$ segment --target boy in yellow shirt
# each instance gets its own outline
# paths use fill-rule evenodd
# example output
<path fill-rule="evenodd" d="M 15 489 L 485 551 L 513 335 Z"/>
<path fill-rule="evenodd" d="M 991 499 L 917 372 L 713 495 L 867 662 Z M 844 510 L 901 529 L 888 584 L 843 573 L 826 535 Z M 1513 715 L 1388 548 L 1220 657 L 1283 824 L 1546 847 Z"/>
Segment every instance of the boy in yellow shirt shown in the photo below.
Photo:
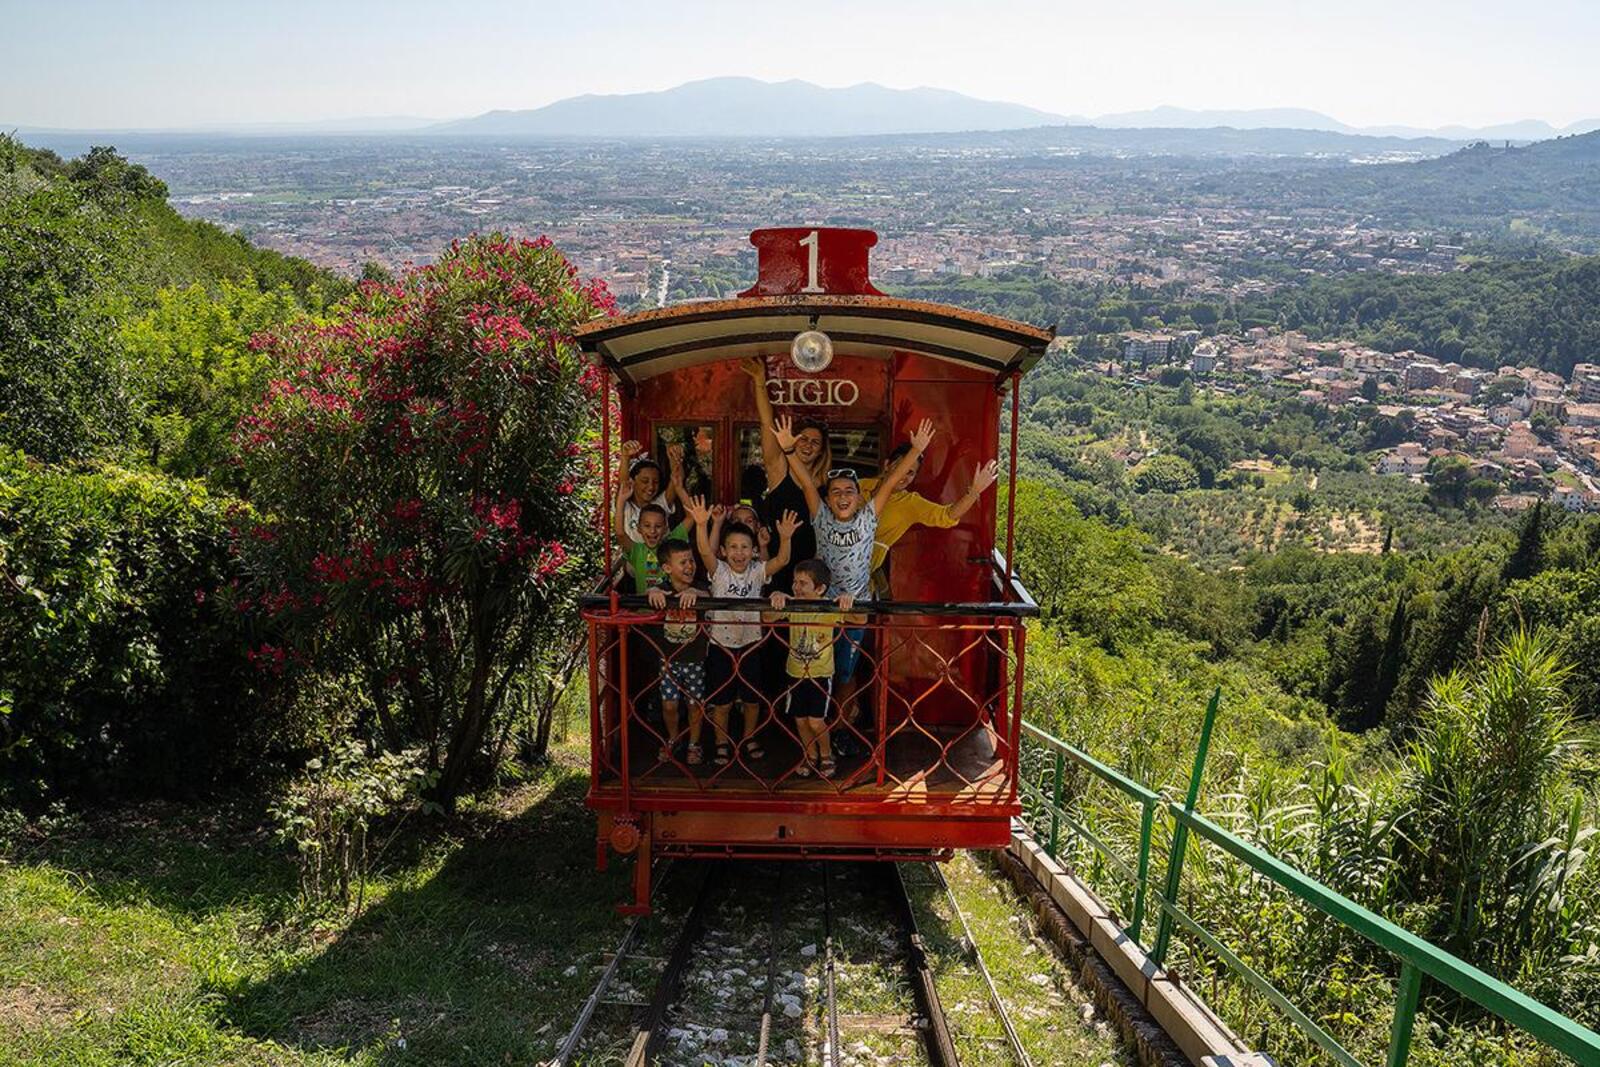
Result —
<path fill-rule="evenodd" d="M 809 777 L 814 771 L 827 778 L 837 770 L 831 750 L 827 722 L 834 672 L 834 646 L 841 622 L 853 606 L 853 597 L 846 593 L 837 598 L 837 611 L 802 610 L 790 613 L 789 648 L 785 672 L 792 680 L 787 694 L 785 712 L 794 719 L 802 750 L 798 777 Z M 832 577 L 825 562 L 814 558 L 797 563 L 793 575 L 793 598 L 803 600 L 829 600 L 828 587 Z M 782 612 L 791 598 L 779 590 L 771 595 L 772 608 Z"/>

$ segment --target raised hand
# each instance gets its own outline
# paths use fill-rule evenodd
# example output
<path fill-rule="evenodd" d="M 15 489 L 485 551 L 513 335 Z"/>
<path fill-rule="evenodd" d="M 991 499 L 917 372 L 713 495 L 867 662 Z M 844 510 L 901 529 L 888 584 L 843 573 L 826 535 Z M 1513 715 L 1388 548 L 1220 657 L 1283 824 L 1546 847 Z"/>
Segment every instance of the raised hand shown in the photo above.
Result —
<path fill-rule="evenodd" d="M 924 418 L 910 437 L 912 448 L 919 453 L 925 451 L 935 435 L 934 422 L 929 418 Z"/>
<path fill-rule="evenodd" d="M 674 472 L 681 470 L 681 466 L 685 451 L 683 443 L 673 443 L 668 446 L 667 451 L 670 466 Z"/>
<path fill-rule="evenodd" d="M 765 358 L 757 356 L 741 361 L 740 366 L 741 370 L 759 384 L 764 383 L 766 375 Z"/>
<path fill-rule="evenodd" d="M 776 524 L 777 531 L 781 538 L 787 540 L 792 537 L 801 524 L 798 514 L 792 510 L 785 510 Z"/>
<path fill-rule="evenodd" d="M 998 460 L 991 460 L 979 468 L 975 474 L 972 485 L 972 491 L 974 495 L 980 495 L 997 481 L 999 472 Z"/>
<path fill-rule="evenodd" d="M 784 610 L 788 600 L 788 595 L 781 591 L 774 591 L 771 595 L 770 600 L 772 607 L 777 610 Z"/>
<path fill-rule="evenodd" d="M 792 416 L 785 414 L 777 416 L 774 427 L 774 435 L 780 448 L 786 453 L 791 451 L 795 446 L 796 436 L 793 430 L 793 421 Z"/>
<path fill-rule="evenodd" d="M 665 593 L 662 589 L 653 587 L 646 592 L 647 600 L 651 607 L 659 610 L 665 608 L 667 602 Z"/>
<path fill-rule="evenodd" d="M 621 446 L 621 453 L 625 461 L 630 460 L 641 452 L 643 448 L 642 444 L 636 440 L 627 440 Z"/>
<path fill-rule="evenodd" d="M 720 522 L 727 516 L 728 510 L 723 504 L 719 503 L 714 505 L 710 508 L 710 514 L 713 520 Z"/>
<path fill-rule="evenodd" d="M 765 556 L 770 546 L 771 538 L 771 531 L 765 524 L 757 523 L 756 530 L 757 540 L 760 551 Z"/>
<path fill-rule="evenodd" d="M 698 495 L 688 498 L 685 508 L 691 519 L 698 525 L 703 525 L 709 520 L 711 513 L 707 507 L 703 496 Z"/>

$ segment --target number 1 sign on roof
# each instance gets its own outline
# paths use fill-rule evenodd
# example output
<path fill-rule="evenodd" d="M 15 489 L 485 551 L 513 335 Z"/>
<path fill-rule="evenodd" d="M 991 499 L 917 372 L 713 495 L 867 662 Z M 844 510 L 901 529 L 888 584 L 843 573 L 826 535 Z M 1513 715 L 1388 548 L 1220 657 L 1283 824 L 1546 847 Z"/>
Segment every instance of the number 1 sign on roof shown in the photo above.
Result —
<path fill-rule="evenodd" d="M 877 243 L 877 233 L 864 229 L 815 227 L 762 228 L 751 233 L 750 241 L 758 249 L 758 278 L 756 284 L 738 295 L 749 297 L 825 294 L 830 295 L 884 295 L 869 281 L 868 250 Z"/>

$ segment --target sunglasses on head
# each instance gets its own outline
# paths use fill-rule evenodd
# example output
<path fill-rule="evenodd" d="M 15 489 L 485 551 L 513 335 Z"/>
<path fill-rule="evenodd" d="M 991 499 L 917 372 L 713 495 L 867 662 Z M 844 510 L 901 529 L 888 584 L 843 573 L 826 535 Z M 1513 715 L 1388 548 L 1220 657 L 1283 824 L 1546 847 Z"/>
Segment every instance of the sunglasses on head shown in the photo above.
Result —
<path fill-rule="evenodd" d="M 853 480 L 857 479 L 857 471 L 853 468 L 842 467 L 828 470 L 826 476 L 830 479 L 843 477 L 852 479 Z"/>

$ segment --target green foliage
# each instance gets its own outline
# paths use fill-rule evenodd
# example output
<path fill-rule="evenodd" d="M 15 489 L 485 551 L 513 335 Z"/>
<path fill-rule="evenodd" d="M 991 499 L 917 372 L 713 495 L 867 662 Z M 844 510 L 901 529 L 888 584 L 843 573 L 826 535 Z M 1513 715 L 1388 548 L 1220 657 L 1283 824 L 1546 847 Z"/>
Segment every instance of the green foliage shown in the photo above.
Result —
<path fill-rule="evenodd" d="M 118 336 L 138 404 L 136 452 L 150 465 L 182 477 L 210 476 L 223 482 L 230 479 L 231 438 L 239 422 L 263 392 L 272 366 L 268 356 L 249 347 L 251 336 L 298 321 L 304 315 L 288 287 L 269 292 L 222 279 L 214 294 L 198 285 L 158 291 L 148 312 L 123 325 Z"/>
<path fill-rule="evenodd" d="M 1149 458 L 1132 472 L 1132 487 L 1136 493 L 1178 493 L 1198 486 L 1199 478 L 1194 466 L 1180 456 L 1163 454 Z"/>
<path fill-rule="evenodd" d="M 1475 671 L 1451 673 L 1432 682 L 1416 736 L 1406 750 L 1406 784 L 1412 803 L 1403 855 L 1409 889 L 1419 899 L 1440 903 L 1429 938 L 1498 974 L 1559 989 L 1560 978 L 1544 972 L 1600 937 L 1600 880 L 1588 864 L 1585 843 L 1597 830 L 1584 824 L 1585 802 L 1567 777 L 1574 736 L 1564 684 L 1568 670 L 1550 634 L 1517 631 Z M 1579 968 L 1592 967 L 1580 959 L 1566 961 Z"/>
<path fill-rule="evenodd" d="M 76 472 L 38 465 L 15 453 L 0 453 L 0 661 L 7 665 L 0 687 L 10 708 L 0 719 L 0 800 L 35 805 L 58 792 L 190 795 L 267 770 L 275 746 L 293 740 L 268 712 L 243 652 L 243 633 L 232 613 L 217 609 L 214 593 L 229 580 L 228 526 L 235 503 L 195 483 L 110 467 Z"/>
<path fill-rule="evenodd" d="M 51 462 L 92 457 L 134 464 L 149 462 L 187 476 L 209 473 L 223 458 L 227 423 L 237 418 L 260 377 L 243 350 L 248 331 L 278 324 L 349 290 L 349 284 L 302 261 L 263 250 L 210 224 L 183 219 L 165 201 L 165 185 L 109 148 L 98 147 L 68 164 L 0 134 L 0 444 Z"/>
<path fill-rule="evenodd" d="M 1183 302 L 1181 284 L 1152 290 L 1132 285 L 1066 286 L 1041 274 L 1020 272 L 1001 279 L 951 278 L 895 287 L 901 295 L 953 303 L 1039 323 L 1055 323 L 1060 332 L 1095 339 L 1080 349 L 1085 359 L 1105 360 L 1116 353 L 1098 337 L 1132 329 L 1179 328 L 1188 319 L 1207 332 L 1237 332 L 1254 324 L 1301 330 L 1313 339 L 1350 338 L 1386 351 L 1414 350 L 1469 366 L 1532 365 L 1569 377 L 1573 365 L 1600 350 L 1600 306 L 1592 296 L 1600 290 L 1600 256 L 1553 256 L 1529 259 L 1490 259 L 1442 274 L 1400 274 L 1378 271 L 1300 277 L 1268 294 L 1248 297 L 1235 303 Z"/>
<path fill-rule="evenodd" d="M 337 899 L 340 904 L 361 910 L 373 867 L 409 812 L 421 804 L 421 794 L 435 776 L 425 769 L 422 749 L 370 754 L 357 742 L 346 741 L 333 745 L 325 757 L 312 758 L 271 811 L 279 840 L 295 846 L 302 901 L 311 906 Z M 386 832 L 373 848 L 369 838 L 375 823 L 382 823 Z"/>
<path fill-rule="evenodd" d="M 115 205 L 97 201 L 66 181 L 39 177 L 16 142 L 0 136 L 0 447 L 12 447 L 49 461 L 90 455 L 113 446 L 129 426 L 129 398 L 125 374 L 112 343 L 116 323 L 111 308 L 119 265 L 128 247 L 126 230 L 114 218 Z"/>
<path fill-rule="evenodd" d="M 1494 260 L 1442 275 L 1400 275 L 1372 272 L 1312 278 L 1264 299 L 1289 329 L 1302 329 L 1315 338 L 1350 337 L 1386 351 L 1416 350 L 1465 365 L 1492 368 L 1505 364 L 1533 365 L 1568 377 L 1572 366 L 1600 347 L 1600 316 L 1591 295 L 1600 290 L 1600 257 L 1516 261 Z"/>
<path fill-rule="evenodd" d="M 1543 561 L 1544 502 L 1539 500 L 1527 513 L 1518 531 L 1516 546 L 1502 568 L 1501 577 L 1506 581 L 1513 581 L 1529 577 L 1538 572 Z"/>
<path fill-rule="evenodd" d="M 1149 635 L 1162 610 L 1163 591 L 1158 578 L 1140 558 L 1144 541 L 1135 531 L 1114 528 L 1099 520 L 1084 518 L 1060 491 L 1030 482 L 1020 485 L 1016 513 L 1018 568 L 1048 618 L 1081 634 L 1089 635 L 1107 647 L 1122 647 Z"/>

